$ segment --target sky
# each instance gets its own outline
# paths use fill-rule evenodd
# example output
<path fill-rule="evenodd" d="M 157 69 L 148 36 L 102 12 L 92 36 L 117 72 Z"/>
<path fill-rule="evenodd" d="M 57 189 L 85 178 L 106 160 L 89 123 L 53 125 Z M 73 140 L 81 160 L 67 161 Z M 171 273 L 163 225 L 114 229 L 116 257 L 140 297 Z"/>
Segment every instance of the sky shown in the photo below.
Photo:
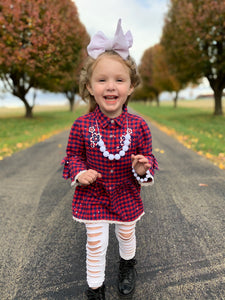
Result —
<path fill-rule="evenodd" d="M 130 49 L 130 53 L 138 65 L 145 50 L 159 42 L 161 35 L 164 22 L 164 17 L 168 9 L 169 0 L 74 0 L 77 7 L 80 19 L 90 36 L 92 36 L 98 31 L 102 31 L 109 38 L 113 38 L 119 17 L 122 19 L 122 27 L 125 34 L 129 29 L 133 36 L 133 45 Z"/>

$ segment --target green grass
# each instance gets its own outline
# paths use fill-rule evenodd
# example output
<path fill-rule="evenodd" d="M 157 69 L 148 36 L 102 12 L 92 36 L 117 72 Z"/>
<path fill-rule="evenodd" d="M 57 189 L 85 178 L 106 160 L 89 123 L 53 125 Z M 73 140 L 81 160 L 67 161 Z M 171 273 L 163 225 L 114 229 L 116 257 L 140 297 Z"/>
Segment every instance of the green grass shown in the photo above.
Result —
<path fill-rule="evenodd" d="M 141 102 L 133 102 L 129 105 L 140 113 L 151 118 L 153 120 L 171 130 L 171 135 L 174 129 L 178 138 L 191 148 L 210 157 L 210 154 L 216 156 L 223 156 L 225 153 L 225 116 L 214 116 L 211 109 L 191 107 L 179 107 L 179 101 L 178 106 L 175 110 L 170 104 L 166 104 L 156 107 L 155 105 L 149 106 Z"/>
<path fill-rule="evenodd" d="M 10 156 L 15 152 L 28 147 L 36 143 L 44 140 L 49 137 L 66 129 L 70 128 L 75 119 L 87 109 L 83 107 L 78 109 L 74 112 L 69 112 L 67 108 L 57 108 L 50 110 L 46 108 L 46 111 L 38 111 L 34 113 L 34 118 L 30 119 L 23 118 L 23 114 L 20 109 L 18 111 L 12 110 L 8 110 L 3 114 L 0 110 L 0 159 L 2 159 L 6 156 Z"/>

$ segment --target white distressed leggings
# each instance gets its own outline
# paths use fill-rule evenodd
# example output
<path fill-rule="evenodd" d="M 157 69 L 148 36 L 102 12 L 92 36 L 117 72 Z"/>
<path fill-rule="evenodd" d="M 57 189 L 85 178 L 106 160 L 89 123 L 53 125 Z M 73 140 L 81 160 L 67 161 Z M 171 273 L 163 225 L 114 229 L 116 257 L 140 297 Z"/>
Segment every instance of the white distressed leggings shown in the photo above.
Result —
<path fill-rule="evenodd" d="M 101 287 L 103 283 L 105 278 L 105 272 L 106 254 L 108 245 L 109 235 L 109 223 L 103 222 L 97 223 L 86 223 L 87 237 L 86 251 L 87 255 L 86 261 L 87 281 L 88 285 L 92 288 L 96 288 Z M 135 255 L 136 249 L 136 243 L 135 228 L 136 222 L 128 225 L 122 224 L 115 224 L 115 232 L 117 239 L 119 243 L 119 252 L 121 257 L 126 260 L 132 259 Z"/>

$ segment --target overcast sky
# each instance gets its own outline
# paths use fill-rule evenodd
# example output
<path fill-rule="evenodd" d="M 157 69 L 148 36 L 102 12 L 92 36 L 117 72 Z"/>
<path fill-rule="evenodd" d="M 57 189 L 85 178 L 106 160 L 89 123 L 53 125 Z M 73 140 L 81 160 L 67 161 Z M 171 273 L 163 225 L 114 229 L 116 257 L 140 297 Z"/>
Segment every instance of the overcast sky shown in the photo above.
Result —
<path fill-rule="evenodd" d="M 129 54 L 133 56 L 137 63 L 139 63 L 144 51 L 148 48 L 159 42 L 161 36 L 165 13 L 167 12 L 168 8 L 169 0 L 74 0 L 78 10 L 81 22 L 84 24 L 91 37 L 98 31 L 103 31 L 106 36 L 110 38 L 113 38 L 118 19 L 122 18 L 122 27 L 125 34 L 129 29 L 133 36 L 134 42 Z"/>

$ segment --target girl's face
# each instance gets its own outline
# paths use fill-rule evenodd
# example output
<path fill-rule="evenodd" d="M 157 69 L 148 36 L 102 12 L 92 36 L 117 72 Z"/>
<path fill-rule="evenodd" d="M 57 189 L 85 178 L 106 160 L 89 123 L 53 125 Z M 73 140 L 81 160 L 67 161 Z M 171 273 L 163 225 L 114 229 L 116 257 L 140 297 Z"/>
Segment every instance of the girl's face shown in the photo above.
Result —
<path fill-rule="evenodd" d="M 122 108 L 128 97 L 132 92 L 134 88 L 131 85 L 130 75 L 128 67 L 121 61 L 117 58 L 110 56 L 105 55 L 101 57 L 94 67 L 90 82 L 87 87 L 91 95 L 93 95 L 97 104 L 98 104 L 101 110 L 104 114 L 110 118 L 115 118 L 119 116 L 122 112 Z"/>

